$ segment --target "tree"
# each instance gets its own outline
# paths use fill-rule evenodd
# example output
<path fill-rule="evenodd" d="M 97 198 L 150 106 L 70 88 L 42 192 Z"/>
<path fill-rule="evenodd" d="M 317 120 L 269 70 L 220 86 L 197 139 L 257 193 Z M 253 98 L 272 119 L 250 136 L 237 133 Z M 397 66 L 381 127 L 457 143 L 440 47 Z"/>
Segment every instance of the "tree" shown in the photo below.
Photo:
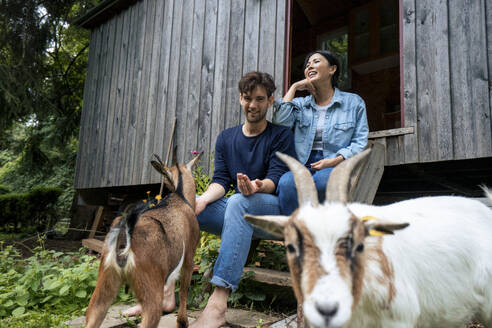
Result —
<path fill-rule="evenodd" d="M 88 8 L 96 4 L 97 0 L 0 0 L 0 183 L 10 184 L 13 190 L 20 191 L 36 186 L 49 184 L 61 187 L 68 191 L 61 198 L 70 206 L 71 201 L 73 174 L 83 93 L 83 87 L 87 64 L 89 31 L 70 25 L 69 22 L 86 12 Z"/>

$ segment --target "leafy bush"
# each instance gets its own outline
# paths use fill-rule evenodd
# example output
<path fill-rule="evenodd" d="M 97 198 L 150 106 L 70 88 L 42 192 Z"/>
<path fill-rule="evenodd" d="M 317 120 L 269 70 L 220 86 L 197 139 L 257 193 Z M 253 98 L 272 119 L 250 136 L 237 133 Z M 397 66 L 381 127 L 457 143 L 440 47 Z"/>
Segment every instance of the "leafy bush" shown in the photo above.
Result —
<path fill-rule="evenodd" d="M 0 185 L 0 195 L 6 194 L 11 192 L 9 187 L 5 185 Z"/>
<path fill-rule="evenodd" d="M 20 227 L 35 227 L 39 230 L 47 229 L 53 223 L 54 219 L 53 207 L 62 192 L 59 188 L 36 188 L 27 193 L 13 193 L 0 195 L 0 225 L 6 228 L 12 228 L 16 230 Z"/>
<path fill-rule="evenodd" d="M 28 312 L 42 310 L 53 313 L 74 314 L 80 314 L 85 311 L 97 280 L 97 272 L 99 264 L 94 257 L 88 255 L 84 252 L 64 254 L 60 252 L 50 251 L 37 248 L 35 254 L 30 258 L 22 259 L 16 249 L 11 246 L 4 247 L 0 243 L 0 318 L 8 317 L 21 318 L 33 315 Z M 117 301 L 128 301 L 132 297 L 121 289 Z"/>

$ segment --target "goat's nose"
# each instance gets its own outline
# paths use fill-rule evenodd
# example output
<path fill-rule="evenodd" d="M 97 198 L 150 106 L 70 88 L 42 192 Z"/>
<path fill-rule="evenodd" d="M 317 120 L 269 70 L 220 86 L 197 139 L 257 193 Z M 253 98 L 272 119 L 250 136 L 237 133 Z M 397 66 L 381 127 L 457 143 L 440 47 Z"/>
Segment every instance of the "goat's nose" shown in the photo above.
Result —
<path fill-rule="evenodd" d="M 339 307 L 339 303 L 324 303 L 316 302 L 315 306 L 317 311 L 323 316 L 326 321 L 329 321 L 337 312 Z"/>

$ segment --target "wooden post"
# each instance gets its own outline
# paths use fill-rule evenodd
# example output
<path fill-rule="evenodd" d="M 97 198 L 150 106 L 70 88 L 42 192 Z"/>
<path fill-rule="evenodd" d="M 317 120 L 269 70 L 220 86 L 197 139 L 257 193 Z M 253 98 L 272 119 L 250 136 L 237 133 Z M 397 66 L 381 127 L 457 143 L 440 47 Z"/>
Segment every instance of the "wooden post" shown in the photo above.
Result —
<path fill-rule="evenodd" d="M 94 238 L 96 232 L 100 222 L 104 208 L 103 206 L 99 206 L 96 212 L 92 227 L 88 239 Z"/>

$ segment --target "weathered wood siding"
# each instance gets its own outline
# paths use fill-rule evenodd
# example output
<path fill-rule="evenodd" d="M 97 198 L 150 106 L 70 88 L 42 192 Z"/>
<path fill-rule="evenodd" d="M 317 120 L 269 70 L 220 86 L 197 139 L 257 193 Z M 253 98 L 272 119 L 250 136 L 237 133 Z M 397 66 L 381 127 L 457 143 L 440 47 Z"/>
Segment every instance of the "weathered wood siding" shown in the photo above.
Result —
<path fill-rule="evenodd" d="M 387 149 L 386 163 L 390 165 L 408 163 L 492 157 L 491 101 L 492 97 L 490 86 L 492 67 L 492 0 L 402 0 L 403 74 L 404 123 L 406 127 L 414 126 L 415 132 L 404 136 L 388 137 L 385 141 Z"/>
<path fill-rule="evenodd" d="M 283 83 L 285 47 L 286 0 L 141 0 L 103 24 L 93 29 L 91 35 L 89 61 L 85 87 L 75 182 L 75 187 L 79 189 L 157 183 L 160 177 L 151 170 L 149 160 L 152 153 L 166 155 L 173 119 L 177 117 L 174 143 L 177 147 L 177 161 L 182 162 L 190 160 L 192 150 L 205 151 L 201 164 L 208 172 L 217 134 L 222 130 L 241 123 L 242 118 L 237 87 L 238 80 L 246 71 L 261 70 L 274 75 L 278 90 L 274 96 L 279 97 Z"/>

